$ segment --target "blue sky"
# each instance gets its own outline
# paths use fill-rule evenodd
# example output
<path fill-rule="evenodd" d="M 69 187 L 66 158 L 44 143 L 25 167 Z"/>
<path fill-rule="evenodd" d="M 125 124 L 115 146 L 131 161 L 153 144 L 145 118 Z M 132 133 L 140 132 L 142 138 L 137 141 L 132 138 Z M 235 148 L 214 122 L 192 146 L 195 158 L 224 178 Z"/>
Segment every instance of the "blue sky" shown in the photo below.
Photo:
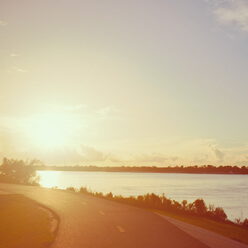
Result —
<path fill-rule="evenodd" d="M 2 0 L 0 4 L 0 129 L 0 156 L 19 158 L 38 158 L 49 164 L 89 164 L 117 166 L 128 165 L 147 166 L 152 165 L 161 166 L 214 164 L 248 165 L 247 99 L 248 57 L 247 43 L 248 25 L 248 0 L 150 1 L 78 1 L 59 0 L 50 1 L 26 0 L 12 1 Z"/>

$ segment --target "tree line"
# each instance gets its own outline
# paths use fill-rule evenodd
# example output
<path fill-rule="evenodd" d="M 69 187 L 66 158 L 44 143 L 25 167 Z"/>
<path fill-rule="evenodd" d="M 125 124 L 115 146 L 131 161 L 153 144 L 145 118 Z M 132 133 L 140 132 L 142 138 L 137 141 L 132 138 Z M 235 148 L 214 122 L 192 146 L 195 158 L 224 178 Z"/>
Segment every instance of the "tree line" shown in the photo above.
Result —
<path fill-rule="evenodd" d="M 103 167 L 99 167 L 94 165 L 84 166 L 74 165 L 76 166 L 48 166 L 42 165 L 35 168 L 38 170 L 46 170 L 69 171 L 85 171 L 108 172 L 126 172 L 149 173 L 179 173 L 202 174 L 248 174 L 248 167 L 244 166 L 240 167 L 236 166 L 220 166 L 206 165 L 200 166 L 196 165 L 192 166 L 180 166 L 170 167 L 172 166 L 164 167 L 158 167 L 154 166 L 150 167 L 142 166 L 141 167 L 137 166 L 130 167 L 130 166 L 113 167 L 107 166 Z"/>

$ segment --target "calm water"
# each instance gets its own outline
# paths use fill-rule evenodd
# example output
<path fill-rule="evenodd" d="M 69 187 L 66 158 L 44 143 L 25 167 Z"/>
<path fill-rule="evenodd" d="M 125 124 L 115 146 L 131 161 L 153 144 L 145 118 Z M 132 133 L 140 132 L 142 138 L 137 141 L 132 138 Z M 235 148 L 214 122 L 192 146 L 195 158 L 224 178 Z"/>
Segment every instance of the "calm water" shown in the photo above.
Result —
<path fill-rule="evenodd" d="M 42 177 L 40 182 L 43 187 L 52 187 L 56 186 L 61 189 L 71 186 L 78 188 L 85 185 L 93 191 L 106 193 L 111 192 L 116 195 L 130 196 L 131 195 L 135 196 L 150 193 L 161 195 L 165 192 L 165 196 L 177 201 L 188 200 L 188 202 L 192 202 L 198 198 L 203 198 L 207 204 L 213 204 L 217 206 L 223 207 L 228 216 L 229 219 L 233 220 L 236 218 L 248 218 L 248 175 L 217 175 L 195 174 L 175 174 L 141 173 L 96 172 L 81 172 L 59 171 L 39 171 L 38 174 Z"/>

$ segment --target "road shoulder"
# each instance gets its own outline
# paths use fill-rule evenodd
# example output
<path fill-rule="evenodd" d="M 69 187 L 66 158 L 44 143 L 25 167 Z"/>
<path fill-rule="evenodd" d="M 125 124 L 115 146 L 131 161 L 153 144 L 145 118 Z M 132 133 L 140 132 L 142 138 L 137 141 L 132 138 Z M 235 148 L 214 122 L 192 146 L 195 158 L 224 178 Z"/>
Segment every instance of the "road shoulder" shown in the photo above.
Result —
<path fill-rule="evenodd" d="M 158 215 L 169 222 L 188 234 L 197 239 L 211 248 L 248 248 L 248 246 L 246 245 L 231 239 L 227 238 L 223 236 L 199 227 L 180 221 L 175 219 L 155 212 Z"/>

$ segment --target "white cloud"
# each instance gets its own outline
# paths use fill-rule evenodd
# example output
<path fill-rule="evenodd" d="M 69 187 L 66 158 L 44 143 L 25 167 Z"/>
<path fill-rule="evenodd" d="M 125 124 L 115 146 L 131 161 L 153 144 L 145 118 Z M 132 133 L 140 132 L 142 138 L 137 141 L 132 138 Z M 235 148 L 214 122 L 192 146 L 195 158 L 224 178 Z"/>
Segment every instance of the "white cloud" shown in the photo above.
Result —
<path fill-rule="evenodd" d="M 0 130 L 6 132 L 13 132 L 13 133 L 17 131 L 21 123 L 21 121 L 15 118 L 8 117 L 4 116 L 1 116 L 0 119 Z"/>
<path fill-rule="evenodd" d="M 81 152 L 84 160 L 87 161 L 91 162 L 100 161 L 105 161 L 106 159 L 106 155 L 105 155 L 100 151 L 97 150 L 92 147 L 87 146 L 83 145 L 81 145 Z"/>
<path fill-rule="evenodd" d="M 31 155 L 43 160 L 44 160 L 45 164 L 51 165 L 52 164 L 71 164 L 69 165 L 74 164 L 80 163 L 83 161 L 83 157 L 75 148 L 71 148 L 65 147 L 66 148 L 58 149 L 48 150 L 45 152 L 39 151 L 34 149 L 32 150 L 27 151 L 27 154 L 31 154 Z"/>
<path fill-rule="evenodd" d="M 216 148 L 215 148 L 211 146 L 210 147 L 215 156 L 220 162 L 224 160 L 225 153 Z"/>
<path fill-rule="evenodd" d="M 115 163 L 124 162 L 118 158 L 115 154 L 109 153 L 111 154 L 107 154 L 106 158 L 111 162 Z"/>
<path fill-rule="evenodd" d="M 110 118 L 114 118 L 116 115 L 117 114 L 119 113 L 119 109 L 118 109 L 113 106 L 107 106 L 109 107 L 105 107 L 101 109 L 96 110 L 95 113 L 102 119 Z"/>
<path fill-rule="evenodd" d="M 237 161 L 232 164 L 237 166 L 241 167 L 244 166 L 248 166 L 248 161 L 246 160 L 239 160 L 241 161 Z"/>
<path fill-rule="evenodd" d="M 11 52 L 10 57 L 17 57 L 21 55 L 13 53 L 12 53 Z"/>
<path fill-rule="evenodd" d="M 121 162 L 119 158 L 114 154 L 110 153 L 111 154 L 106 154 L 100 151 L 95 149 L 95 148 L 89 146 L 81 145 L 81 149 L 80 153 L 82 156 L 82 161 L 87 162 L 102 162 L 109 161 L 114 163 L 119 162 Z"/>
<path fill-rule="evenodd" d="M 227 0 L 217 1 L 209 0 L 205 0 L 205 2 L 211 6 L 212 6 L 214 15 L 216 16 L 217 20 L 220 24 L 233 27 L 244 32 L 248 32 L 248 1 L 246 0 Z"/>
<path fill-rule="evenodd" d="M 166 161 L 169 159 L 163 154 L 158 153 L 154 153 L 150 155 L 145 154 L 141 155 L 136 158 L 138 160 L 136 161 L 143 162 L 157 162 L 161 163 Z"/>
<path fill-rule="evenodd" d="M 112 106 L 104 107 L 100 109 L 92 110 L 88 105 L 84 104 L 79 104 L 77 105 L 53 105 L 51 108 L 52 111 L 65 112 L 71 112 L 75 113 L 77 112 L 83 115 L 85 119 L 93 121 L 104 121 L 108 119 L 116 119 L 119 112 L 120 111 L 116 108 Z"/>
<path fill-rule="evenodd" d="M 195 163 L 208 163 L 209 159 L 209 156 L 205 154 L 204 156 L 200 157 L 195 157 L 194 160 Z"/>
<path fill-rule="evenodd" d="M 164 154 L 160 153 L 153 153 L 151 154 L 143 154 L 135 157 L 135 161 L 140 162 L 158 163 L 163 163 L 169 160 L 174 161 L 175 161 L 179 158 L 175 156 L 171 157 L 169 157 Z"/>
<path fill-rule="evenodd" d="M 244 166 L 248 166 L 248 156 L 246 155 L 241 155 L 239 156 L 238 156 L 236 161 L 232 162 L 234 163 L 232 164 L 240 167 Z"/>
<path fill-rule="evenodd" d="M 4 21 L 0 21 L 0 26 L 6 26 L 7 24 L 8 23 Z"/>

